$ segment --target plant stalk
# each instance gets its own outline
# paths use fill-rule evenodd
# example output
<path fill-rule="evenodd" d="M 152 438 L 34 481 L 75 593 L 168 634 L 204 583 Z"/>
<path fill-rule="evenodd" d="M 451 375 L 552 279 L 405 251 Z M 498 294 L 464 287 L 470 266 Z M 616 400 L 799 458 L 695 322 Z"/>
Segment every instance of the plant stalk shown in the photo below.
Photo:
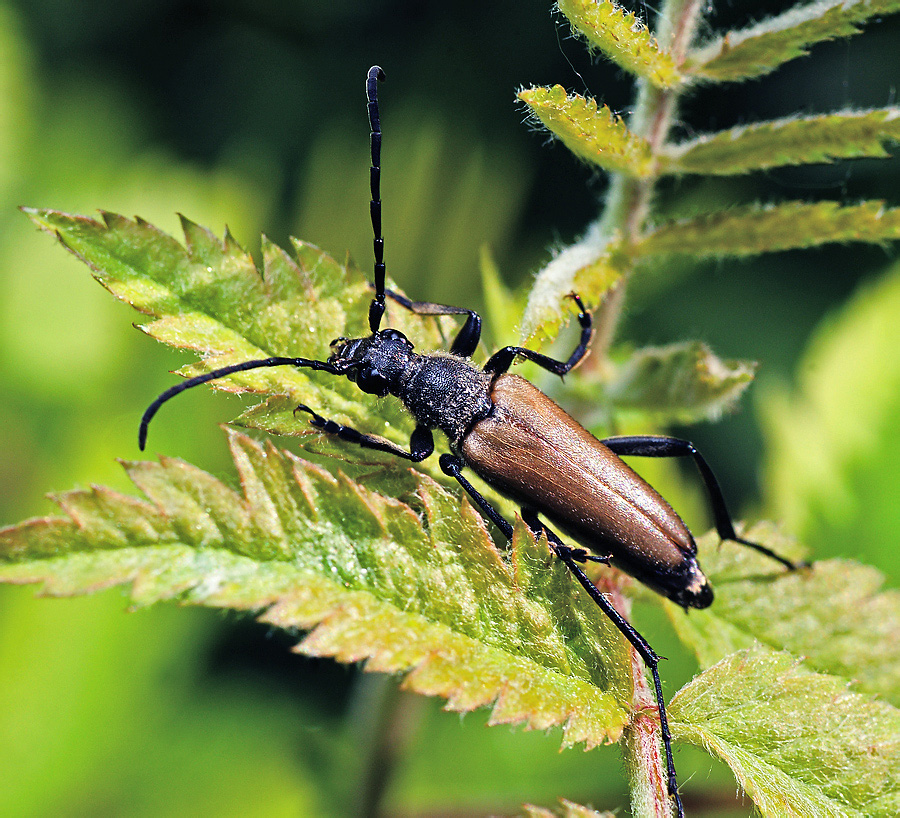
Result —
<path fill-rule="evenodd" d="M 642 179 L 634 179 L 621 174 L 613 175 L 600 223 L 600 234 L 609 237 L 620 235 L 627 244 L 637 240 L 645 228 L 659 177 L 655 172 Z M 658 155 L 667 139 L 676 115 L 682 88 L 660 89 L 643 80 L 638 80 L 638 94 L 635 109 L 628 121 L 629 130 L 647 140 L 653 155 Z M 702 9 L 701 0 L 668 0 L 660 10 L 657 40 L 661 48 L 668 50 L 679 65 L 683 62 L 696 31 Z M 613 342 L 624 305 L 628 274 L 608 291 L 598 311 L 597 330 L 592 348 L 600 361 L 605 361 Z"/>
<path fill-rule="evenodd" d="M 667 787 L 654 697 L 648 685 L 642 661 L 632 649 L 632 663 L 634 682 L 633 717 L 623 736 L 623 751 L 631 786 L 632 815 L 641 817 L 670 818 L 672 809 Z M 600 220 L 601 234 L 609 237 L 620 235 L 627 245 L 639 239 L 646 226 L 659 176 L 655 172 L 642 179 L 632 179 L 620 174 L 613 177 L 606 205 Z M 675 119 L 682 88 L 658 89 L 646 81 L 639 81 L 635 110 L 628 123 L 630 130 L 647 139 L 653 156 L 658 156 L 668 137 Z M 701 0 L 669 0 L 662 5 L 658 20 L 657 40 L 662 48 L 668 50 L 679 65 L 684 61 L 689 46 L 694 38 L 702 9 Z M 594 349 L 600 360 L 606 360 L 614 338 L 624 305 L 627 282 L 627 274 L 609 291 L 600 307 Z M 620 593 L 614 603 L 621 611 L 627 604 Z"/>

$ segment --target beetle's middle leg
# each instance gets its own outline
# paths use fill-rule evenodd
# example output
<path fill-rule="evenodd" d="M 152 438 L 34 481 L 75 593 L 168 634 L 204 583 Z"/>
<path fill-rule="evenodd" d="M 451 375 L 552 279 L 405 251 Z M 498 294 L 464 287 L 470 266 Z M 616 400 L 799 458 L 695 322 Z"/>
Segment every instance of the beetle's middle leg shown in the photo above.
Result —
<path fill-rule="evenodd" d="M 351 427 L 345 426 L 334 421 L 324 418 L 305 405 L 301 404 L 294 411 L 302 411 L 311 415 L 310 424 L 328 434 L 332 434 L 346 441 L 357 444 L 364 448 L 385 452 L 413 462 L 420 462 L 430 456 L 434 450 L 434 444 L 432 432 L 428 427 L 420 425 L 416 426 L 411 435 L 410 442 L 410 451 L 405 450 L 388 440 L 374 435 L 363 433 Z"/>
<path fill-rule="evenodd" d="M 808 565 L 803 562 L 794 562 L 757 543 L 738 536 L 735 530 L 732 517 L 728 510 L 721 488 L 710 466 L 691 442 L 673 437 L 645 435 L 646 436 L 624 436 L 602 439 L 601 442 L 613 451 L 617 456 L 678 457 L 688 456 L 692 458 L 702 478 L 713 515 L 715 527 L 721 539 L 734 541 L 751 548 L 777 561 L 792 571 Z"/>

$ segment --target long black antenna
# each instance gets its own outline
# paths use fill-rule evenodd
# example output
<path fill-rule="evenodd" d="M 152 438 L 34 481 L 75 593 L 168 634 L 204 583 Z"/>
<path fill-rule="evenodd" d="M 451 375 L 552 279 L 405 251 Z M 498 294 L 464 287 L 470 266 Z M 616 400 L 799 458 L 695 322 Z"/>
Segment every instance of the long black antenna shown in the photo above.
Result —
<path fill-rule="evenodd" d="M 202 384 L 237 372 L 260 368 L 286 365 L 327 371 L 332 374 L 341 374 L 341 370 L 334 365 L 326 362 L 302 358 L 282 357 L 272 357 L 265 359 L 252 360 L 214 370 L 210 372 L 191 378 L 168 389 L 158 396 L 145 411 L 140 422 L 139 433 L 139 448 L 143 451 L 145 447 L 149 424 L 162 405 L 183 391 Z"/>
<path fill-rule="evenodd" d="M 385 264 L 383 259 L 384 239 L 382 234 L 380 184 L 381 162 L 381 144 L 382 136 L 377 95 L 377 82 L 386 79 L 382 69 L 377 65 L 371 67 L 368 72 L 366 86 L 368 105 L 368 114 L 371 132 L 370 139 L 371 154 L 370 183 L 371 196 L 370 211 L 374 237 L 373 243 L 374 255 L 374 278 L 375 296 L 370 306 L 369 321 L 371 332 L 375 333 L 379 330 L 381 319 L 385 310 Z"/>
<path fill-rule="evenodd" d="M 370 211 L 374 237 L 373 245 L 375 258 L 374 273 L 375 296 L 370 306 L 369 317 L 370 328 L 373 333 L 378 331 L 385 308 L 385 265 L 383 259 L 384 242 L 381 223 L 380 176 L 381 131 L 377 95 L 377 82 L 386 79 L 381 67 L 373 66 L 368 72 L 366 85 L 371 136 L 371 155 L 370 182 L 371 194 Z M 142 451 L 145 447 L 149 423 L 164 403 L 186 390 L 202 384 L 234 373 L 253 369 L 286 365 L 324 371 L 337 375 L 344 374 L 347 369 L 327 362 L 301 358 L 271 357 L 266 359 L 252 360 L 221 368 L 189 379 L 166 390 L 153 401 L 144 413 L 139 426 L 139 446 Z"/>

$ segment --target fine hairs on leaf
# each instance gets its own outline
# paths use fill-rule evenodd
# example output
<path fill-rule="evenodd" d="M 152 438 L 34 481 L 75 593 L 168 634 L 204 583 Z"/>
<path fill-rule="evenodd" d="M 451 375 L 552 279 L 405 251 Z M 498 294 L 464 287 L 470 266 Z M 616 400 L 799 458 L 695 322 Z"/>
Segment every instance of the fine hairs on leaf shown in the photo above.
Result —
<path fill-rule="evenodd" d="M 251 612 L 275 627 L 306 632 L 296 650 L 399 675 L 406 689 L 443 698 L 451 711 L 490 708 L 490 723 L 560 729 L 563 745 L 622 742 L 635 814 L 672 814 L 664 779 L 644 773 L 660 763 L 659 720 L 642 667 L 626 640 L 522 521 L 517 519 L 509 549 L 497 547 L 487 523 L 432 458 L 410 468 L 393 457 L 318 433 L 295 408 L 302 403 L 338 422 L 407 446 L 415 423 L 396 400 L 365 397 L 350 380 L 281 365 L 234 373 L 211 386 L 258 398 L 233 424 L 292 438 L 299 455 L 229 429 L 227 435 L 241 490 L 179 459 L 123 463 L 139 497 L 97 487 L 58 494 L 62 515 L 31 520 L 0 530 L 0 582 L 37 584 L 45 595 L 74 595 L 124 585 L 136 607 L 162 601 Z M 900 237 L 900 209 L 878 201 L 756 202 L 669 220 L 654 211 L 658 182 L 672 175 L 727 176 L 838 159 L 885 157 L 898 136 L 898 107 L 783 118 L 675 142 L 671 135 L 683 94 L 704 84 L 733 82 L 763 75 L 823 40 L 852 35 L 868 18 L 897 11 L 897 3 L 812 3 L 750 27 L 700 41 L 702 4 L 673 0 L 662 5 L 656 30 L 616 3 L 568 0 L 558 4 L 577 36 L 635 78 L 638 102 L 626 121 L 601 103 L 554 86 L 524 89 L 518 96 L 538 121 L 581 161 L 612 176 L 604 210 L 575 244 L 561 250 L 535 279 L 520 326 L 524 344 L 555 337 L 576 291 L 599 318 L 591 365 L 572 375 L 559 394 L 592 405 L 611 427 L 623 417 L 646 428 L 714 419 L 732 408 L 754 376 L 754 362 L 722 359 L 701 340 L 637 349 L 613 345 L 628 283 L 662 257 L 741 257 L 850 240 L 880 244 Z M 873 568 L 833 559 L 795 573 L 711 533 L 698 546 L 717 594 L 714 607 L 688 613 L 603 566 L 588 568 L 602 593 L 628 614 L 631 594 L 663 608 L 680 640 L 695 654 L 701 673 L 672 698 L 670 718 L 674 740 L 695 745 L 724 762 L 762 815 L 895 815 L 900 813 L 900 598 Z M 145 221 L 103 212 L 102 220 L 28 208 L 28 217 L 87 265 L 101 285 L 142 314 L 141 332 L 200 357 L 178 373 L 190 377 L 253 360 L 282 356 L 323 361 L 334 338 L 359 337 L 368 323 L 373 292 L 365 274 L 300 240 L 285 249 L 263 238 L 260 265 L 238 243 L 182 218 L 183 243 Z M 458 325 L 451 316 L 419 316 L 388 300 L 389 324 L 423 350 L 443 349 Z M 795 561 L 808 555 L 770 524 L 737 533 Z M 509 317 L 509 295 L 485 252 L 485 290 L 491 315 Z M 555 806 L 523 806 L 526 816 L 606 816 L 563 798 Z M 512 502 L 490 496 L 507 519 L 515 516 Z"/>

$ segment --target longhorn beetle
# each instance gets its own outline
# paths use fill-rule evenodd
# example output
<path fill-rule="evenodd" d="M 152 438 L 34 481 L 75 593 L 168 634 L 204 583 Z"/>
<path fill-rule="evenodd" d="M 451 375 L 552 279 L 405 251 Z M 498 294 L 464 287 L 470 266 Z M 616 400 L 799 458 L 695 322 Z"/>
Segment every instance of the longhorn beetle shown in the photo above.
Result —
<path fill-rule="evenodd" d="M 581 328 L 580 341 L 566 362 L 524 348 L 507 346 L 494 353 L 480 370 L 469 360 L 480 340 L 481 320 L 475 310 L 412 300 L 385 288 L 380 189 L 382 135 L 376 85 L 385 78 L 381 67 L 373 66 L 367 76 L 368 113 L 371 129 L 370 210 L 374 236 L 374 294 L 369 311 L 370 336 L 334 340 L 327 361 L 278 356 L 227 366 L 187 380 L 163 392 L 146 410 L 140 423 L 139 444 L 143 451 L 149 422 L 164 403 L 184 390 L 240 371 L 281 365 L 308 368 L 346 377 L 367 394 L 399 397 L 416 421 L 408 452 L 387 440 L 326 419 L 304 404 L 296 409 L 309 414 L 312 426 L 347 441 L 416 463 L 434 454 L 433 428 L 442 430 L 449 440 L 451 453 L 441 454 L 439 464 L 445 474 L 455 478 L 481 511 L 510 540 L 514 528 L 461 473 L 467 466 L 490 485 L 521 504 L 522 517 L 536 537 L 545 533 L 550 548 L 639 654 L 651 672 L 666 760 L 668 792 L 679 818 L 683 816 L 656 653 L 588 578 L 580 564 L 592 561 L 614 565 L 685 608 L 708 608 L 714 594 L 696 559 L 697 548 L 691 533 L 667 501 L 621 460 L 619 456 L 692 457 L 706 489 L 719 536 L 753 548 L 793 570 L 799 566 L 761 545 L 738 537 L 714 473 L 691 442 L 665 436 L 625 436 L 598 440 L 532 384 L 507 370 L 520 357 L 562 377 L 585 358 L 592 333 L 592 319 L 578 295 L 572 294 Z M 464 325 L 452 342 L 449 353 L 415 353 L 409 340 L 395 328 L 380 329 L 387 297 L 416 315 L 466 315 Z M 538 516 L 542 514 L 584 547 L 568 547 Z"/>

